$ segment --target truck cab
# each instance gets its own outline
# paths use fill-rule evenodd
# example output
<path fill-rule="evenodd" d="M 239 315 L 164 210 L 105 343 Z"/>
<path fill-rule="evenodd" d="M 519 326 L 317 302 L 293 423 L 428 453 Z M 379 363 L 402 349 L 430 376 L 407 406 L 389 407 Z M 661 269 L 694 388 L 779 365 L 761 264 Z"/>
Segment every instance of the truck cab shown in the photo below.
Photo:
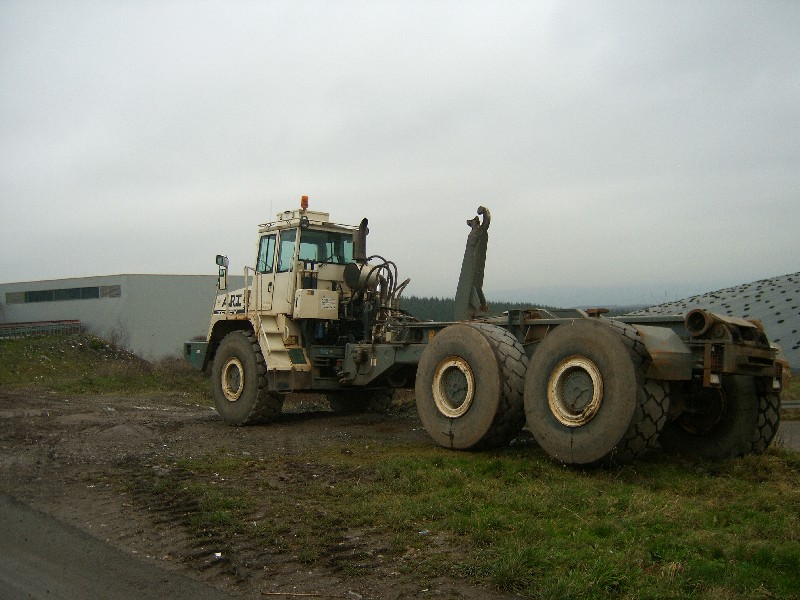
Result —
<path fill-rule="evenodd" d="M 218 256 L 220 271 L 219 288 L 206 341 L 186 343 L 186 358 L 200 369 L 209 370 L 219 347 L 225 337 L 236 331 L 250 332 L 257 342 L 265 363 L 268 389 L 278 392 L 339 389 L 342 385 L 341 371 L 347 345 L 366 341 L 373 336 L 373 322 L 392 294 L 397 293 L 396 276 L 385 261 L 370 265 L 365 251 L 366 218 L 357 226 L 332 223 L 328 213 L 308 210 L 305 198 L 300 209 L 279 212 L 275 220 L 259 225 L 254 267 L 245 267 L 245 287 L 234 290 L 227 290 L 227 257 Z"/>
<path fill-rule="evenodd" d="M 327 213 L 295 210 L 279 214 L 277 221 L 260 225 L 256 264 L 252 279 L 253 308 L 260 313 L 289 315 L 294 318 L 337 318 L 345 266 L 353 261 L 353 228 L 341 225 L 331 224 Z"/>

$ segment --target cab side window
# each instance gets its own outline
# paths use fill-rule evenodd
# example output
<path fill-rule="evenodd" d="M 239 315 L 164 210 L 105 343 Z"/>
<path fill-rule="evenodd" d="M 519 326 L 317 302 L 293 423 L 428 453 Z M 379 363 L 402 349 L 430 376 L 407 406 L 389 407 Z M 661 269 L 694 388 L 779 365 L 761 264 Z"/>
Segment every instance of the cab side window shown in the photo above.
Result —
<path fill-rule="evenodd" d="M 273 271 L 275 254 L 276 238 L 276 234 L 270 234 L 262 237 L 260 241 L 257 265 L 257 272 L 262 273 L 272 273 Z"/>
<path fill-rule="evenodd" d="M 281 232 L 280 247 L 278 266 L 277 270 L 279 273 L 286 272 L 293 270 L 294 261 L 295 245 L 297 232 L 296 228 L 291 230 L 285 230 Z"/>

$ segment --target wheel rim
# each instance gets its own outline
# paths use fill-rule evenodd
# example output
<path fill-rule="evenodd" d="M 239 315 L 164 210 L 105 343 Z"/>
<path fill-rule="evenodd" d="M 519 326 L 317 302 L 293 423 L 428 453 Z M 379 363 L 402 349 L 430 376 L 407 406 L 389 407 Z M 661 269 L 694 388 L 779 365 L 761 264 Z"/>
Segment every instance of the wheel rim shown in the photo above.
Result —
<path fill-rule="evenodd" d="M 703 393 L 695 397 L 692 408 L 681 414 L 677 421 L 683 429 L 692 434 L 704 435 L 710 433 L 727 412 L 727 400 L 723 388 L 703 388 Z"/>
<path fill-rule="evenodd" d="M 550 411 L 559 422 L 568 427 L 578 427 L 586 424 L 595 416 L 601 407 L 603 395 L 603 379 L 596 364 L 587 358 L 579 356 L 572 356 L 561 361 L 551 373 L 548 383 L 547 394 Z"/>
<path fill-rule="evenodd" d="M 235 357 L 231 357 L 226 362 L 223 367 L 221 374 L 221 384 L 223 394 L 228 401 L 233 402 L 237 401 L 242 394 L 244 387 L 244 369 L 240 360 Z"/>
<path fill-rule="evenodd" d="M 433 396 L 437 409 L 444 415 L 450 418 L 456 418 L 464 415 L 470 408 L 474 400 L 475 388 L 474 375 L 468 363 L 459 357 L 449 357 L 440 363 L 434 374 L 433 383 Z"/>

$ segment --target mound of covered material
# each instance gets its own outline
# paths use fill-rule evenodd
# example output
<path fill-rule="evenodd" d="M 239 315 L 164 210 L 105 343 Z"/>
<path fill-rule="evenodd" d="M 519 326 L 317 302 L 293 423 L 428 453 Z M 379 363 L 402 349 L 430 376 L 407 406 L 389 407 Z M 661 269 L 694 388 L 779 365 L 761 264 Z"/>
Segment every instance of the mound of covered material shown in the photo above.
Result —
<path fill-rule="evenodd" d="M 647 308 L 631 314 L 684 314 L 694 308 L 702 308 L 718 314 L 758 320 L 762 322 L 770 340 L 781 346 L 793 370 L 800 369 L 800 297 L 800 272 L 761 280 Z"/>

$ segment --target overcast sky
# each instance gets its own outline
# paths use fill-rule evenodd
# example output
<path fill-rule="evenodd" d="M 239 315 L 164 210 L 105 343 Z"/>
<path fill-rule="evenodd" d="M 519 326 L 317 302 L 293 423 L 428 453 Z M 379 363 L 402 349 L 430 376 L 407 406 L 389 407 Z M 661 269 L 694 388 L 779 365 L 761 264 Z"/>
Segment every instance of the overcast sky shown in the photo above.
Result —
<path fill-rule="evenodd" d="M 330 212 L 333 221 L 357 224 L 362 216 L 370 218 L 369 250 L 395 260 L 413 295 L 453 296 L 468 229 L 465 223 L 482 203 L 493 212 L 484 290 L 489 298 L 566 304 L 655 303 L 800 270 L 800 2 L 642 2 L 321 2 L 0 1 L 0 282 L 128 273 L 214 274 L 214 254 L 228 254 L 234 274 L 254 263 L 257 226 L 309 196 L 312 209 Z"/>

